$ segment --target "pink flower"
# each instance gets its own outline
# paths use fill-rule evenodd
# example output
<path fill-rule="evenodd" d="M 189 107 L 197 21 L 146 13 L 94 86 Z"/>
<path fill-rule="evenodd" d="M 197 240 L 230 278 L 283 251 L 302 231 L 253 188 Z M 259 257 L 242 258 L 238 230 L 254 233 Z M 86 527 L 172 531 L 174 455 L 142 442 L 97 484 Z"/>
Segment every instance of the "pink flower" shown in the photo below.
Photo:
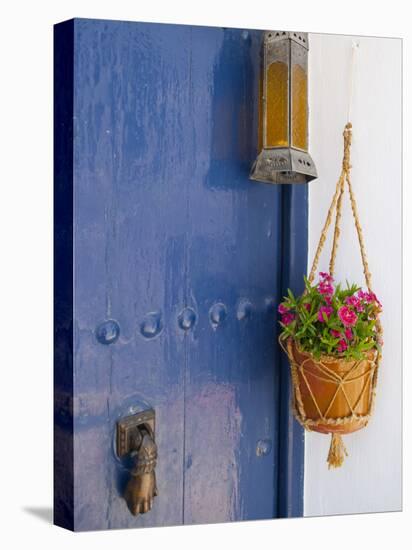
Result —
<path fill-rule="evenodd" d="M 361 312 L 365 309 L 364 308 L 361 302 L 360 298 L 357 297 L 353 295 L 352 296 L 348 296 L 345 300 L 345 303 L 351 306 L 355 307 L 355 308 L 357 312 Z"/>
<path fill-rule="evenodd" d="M 340 319 L 345 327 L 353 326 L 357 321 L 357 316 L 355 312 L 348 307 L 346 306 L 342 306 L 338 311 L 338 315 Z"/>
<path fill-rule="evenodd" d="M 321 322 L 325 322 L 324 315 L 325 314 L 327 318 L 331 318 L 330 317 L 333 312 L 333 308 L 329 306 L 322 306 L 319 308 L 318 315 L 318 320 Z"/>
<path fill-rule="evenodd" d="M 280 314 L 284 314 L 288 312 L 289 310 L 282 302 L 278 307 L 278 311 Z"/>
<path fill-rule="evenodd" d="M 325 281 L 329 283 L 333 282 L 334 279 L 333 278 L 330 274 L 324 272 L 320 272 L 319 274 L 321 278 Z"/>
<path fill-rule="evenodd" d="M 327 295 L 323 297 L 325 298 L 324 299 L 327 305 L 331 305 L 332 304 L 332 300 L 331 296 Z"/>
<path fill-rule="evenodd" d="M 368 296 L 368 301 L 369 303 L 376 302 L 380 308 L 382 305 L 378 299 L 376 295 L 376 294 L 371 291 L 370 291 L 367 296 Z"/>
<path fill-rule="evenodd" d="M 358 292 L 358 297 L 362 300 L 369 304 L 375 302 L 377 303 L 379 307 L 382 307 L 382 305 L 378 299 L 376 295 L 376 294 L 371 291 L 367 292 L 361 290 L 359 291 Z"/>
<path fill-rule="evenodd" d="M 348 340 L 351 340 L 353 337 L 353 333 L 351 329 L 350 328 L 346 328 L 344 332 L 345 332 L 345 335 Z"/>
<path fill-rule="evenodd" d="M 329 282 L 323 281 L 319 283 L 318 287 L 318 291 L 320 294 L 327 295 L 332 295 L 334 291 L 333 287 Z"/>
<path fill-rule="evenodd" d="M 281 322 L 285 325 L 289 325 L 295 318 L 295 315 L 289 312 L 287 312 L 283 314 L 281 318 Z"/>
<path fill-rule="evenodd" d="M 341 338 L 341 334 L 340 331 L 333 329 L 331 329 L 331 333 L 334 338 Z"/>
<path fill-rule="evenodd" d="M 338 352 L 341 353 L 347 349 L 347 344 L 344 339 L 342 339 L 338 342 L 337 346 Z"/>

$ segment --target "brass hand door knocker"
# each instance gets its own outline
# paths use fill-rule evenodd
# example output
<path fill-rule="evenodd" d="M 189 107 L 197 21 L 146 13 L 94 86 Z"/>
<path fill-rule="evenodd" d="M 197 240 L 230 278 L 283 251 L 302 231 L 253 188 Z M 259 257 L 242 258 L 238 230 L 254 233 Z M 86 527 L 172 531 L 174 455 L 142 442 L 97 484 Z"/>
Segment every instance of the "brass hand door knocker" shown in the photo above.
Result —
<path fill-rule="evenodd" d="M 154 498 L 157 494 L 155 469 L 157 460 L 157 446 L 155 442 L 154 431 L 154 411 L 147 411 L 126 418 L 119 421 L 117 425 L 117 452 L 120 457 L 130 453 L 133 463 L 130 473 L 131 474 L 124 493 L 124 497 L 130 512 L 134 515 L 146 513 L 151 510 Z"/>

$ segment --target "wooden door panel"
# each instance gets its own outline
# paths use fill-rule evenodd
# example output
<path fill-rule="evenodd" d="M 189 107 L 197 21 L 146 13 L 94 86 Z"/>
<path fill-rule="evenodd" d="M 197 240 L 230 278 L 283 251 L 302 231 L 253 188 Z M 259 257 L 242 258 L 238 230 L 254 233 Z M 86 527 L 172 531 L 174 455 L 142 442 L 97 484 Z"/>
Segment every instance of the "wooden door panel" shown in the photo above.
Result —
<path fill-rule="evenodd" d="M 191 235 L 188 253 L 189 303 L 199 314 L 195 329 L 188 333 L 188 360 L 185 395 L 185 490 L 184 515 L 186 523 L 195 523 L 276 517 L 278 404 L 278 367 L 275 363 L 274 306 L 280 287 L 280 272 L 277 268 L 280 257 L 281 227 L 280 204 L 281 188 L 253 184 L 248 177 L 257 147 L 257 91 L 261 35 L 259 31 L 199 28 L 192 31 L 192 74 L 191 81 L 194 115 L 193 141 L 195 145 L 188 207 Z"/>
<path fill-rule="evenodd" d="M 84 396 L 85 406 L 89 398 L 96 404 L 99 425 L 86 431 L 75 429 L 75 497 L 77 501 L 75 526 L 80 529 L 178 524 L 182 522 L 184 400 L 183 396 L 184 350 L 182 339 L 177 338 L 176 314 L 185 292 L 181 266 L 185 251 L 185 221 L 182 215 L 182 202 L 188 182 L 185 150 L 180 141 L 182 130 L 190 124 L 187 83 L 189 79 L 190 29 L 171 26 L 81 21 L 75 23 L 75 93 L 75 127 L 74 154 L 75 176 L 75 317 L 79 329 L 75 357 L 75 393 Z M 151 512 L 136 519 L 129 512 L 121 495 L 128 474 L 114 455 L 113 439 L 116 420 L 145 405 L 156 409 L 156 436 L 159 453 L 157 472 L 159 495 Z M 110 345 L 101 344 L 96 338 L 96 327 L 109 319 L 115 320 L 121 329 L 118 340 Z"/>
<path fill-rule="evenodd" d="M 56 26 L 55 156 L 56 236 L 56 318 L 55 403 L 56 523 L 78 530 L 137 527 L 268 518 L 295 514 L 291 501 L 301 498 L 302 476 L 295 480 L 296 464 L 302 465 L 300 432 L 288 413 L 287 365 L 281 366 L 275 335 L 275 306 L 290 278 L 290 265 L 299 275 L 306 267 L 306 190 L 292 194 L 281 187 L 250 182 L 248 175 L 257 150 L 257 99 L 262 31 L 76 19 Z M 114 448 L 116 420 L 148 407 L 156 410 L 157 476 L 159 494 L 150 513 L 133 518 L 121 496 L 129 475 L 125 462 L 118 459 Z M 301 227 L 303 241 L 295 239 Z"/>

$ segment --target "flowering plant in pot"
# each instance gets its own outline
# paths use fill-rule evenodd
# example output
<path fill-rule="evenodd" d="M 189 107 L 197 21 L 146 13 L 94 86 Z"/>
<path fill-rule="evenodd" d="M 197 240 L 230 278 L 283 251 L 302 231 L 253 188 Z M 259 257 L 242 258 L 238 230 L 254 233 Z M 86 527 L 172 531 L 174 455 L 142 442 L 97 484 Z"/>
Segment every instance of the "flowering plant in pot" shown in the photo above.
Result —
<path fill-rule="evenodd" d="M 350 175 L 350 151 L 352 140 L 352 125 L 349 121 L 344 128 L 344 152 L 341 171 L 319 240 L 309 277 L 305 281 L 305 290 L 302 295 L 297 297 L 290 291 L 279 306 L 281 333 L 279 339 L 280 344 L 289 357 L 293 394 L 292 406 L 296 419 L 308 430 L 332 435 L 328 458 L 329 468 L 342 466 L 346 450 L 341 436 L 355 431 L 366 426 L 372 413 L 381 354 L 382 338 L 382 327 L 379 317 L 382 307 L 377 297 L 372 291 L 372 283 L 358 211 Z M 354 284 L 334 284 L 333 274 L 340 233 L 340 222 L 342 214 L 342 202 L 345 186 L 347 187 L 359 245 L 367 291 Z M 335 219 L 329 273 L 320 272 L 318 284 L 313 284 L 319 260 L 334 215 Z"/>
<path fill-rule="evenodd" d="M 377 318 L 382 309 L 381 303 L 372 291 L 364 291 L 356 285 L 347 283 L 344 288 L 339 284 L 335 286 L 333 278 L 330 274 L 321 271 L 318 284 L 312 285 L 305 276 L 305 291 L 301 296 L 295 297 L 289 288 L 287 296 L 278 308 L 282 330 L 280 336 L 282 340 L 292 338 L 295 344 L 300 350 L 312 353 L 315 358 L 319 360 L 322 355 L 333 356 L 338 358 L 361 360 L 364 354 L 370 350 L 381 351 L 382 340 L 376 330 L 376 324 Z"/>
<path fill-rule="evenodd" d="M 345 288 L 340 284 L 334 285 L 334 278 L 328 273 L 320 272 L 318 284 L 312 284 L 305 276 L 305 292 L 300 296 L 294 296 L 291 289 L 278 308 L 280 316 L 281 333 L 279 339 L 290 360 L 294 393 L 294 412 L 298 420 L 308 430 L 333 434 L 328 459 L 329 466 L 336 467 L 342 465 L 346 450 L 340 435 L 350 433 L 364 427 L 369 419 L 373 402 L 378 360 L 382 344 L 380 325 L 378 318 L 382 310 L 381 302 L 371 290 L 365 291 L 358 286 L 347 282 Z"/>

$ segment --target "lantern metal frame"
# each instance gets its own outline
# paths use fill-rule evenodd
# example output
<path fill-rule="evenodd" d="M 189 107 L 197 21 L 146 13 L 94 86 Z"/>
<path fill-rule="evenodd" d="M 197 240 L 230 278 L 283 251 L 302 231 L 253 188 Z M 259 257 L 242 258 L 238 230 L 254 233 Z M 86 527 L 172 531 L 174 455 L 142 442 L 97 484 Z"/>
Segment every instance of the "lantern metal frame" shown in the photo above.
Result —
<path fill-rule="evenodd" d="M 251 170 L 250 179 L 273 184 L 284 184 L 307 183 L 317 177 L 316 166 L 307 149 L 297 147 L 292 143 L 293 107 L 292 100 L 293 88 L 293 80 L 291 76 L 292 67 L 299 64 L 304 70 L 307 78 L 308 70 L 308 34 L 299 32 L 273 31 L 265 31 L 263 39 L 263 87 L 261 99 L 262 123 L 258 131 L 262 133 L 262 148 Z M 279 61 L 286 64 L 288 68 L 287 77 L 287 98 L 288 102 L 287 125 L 288 146 L 271 146 L 267 144 L 267 97 L 268 69 L 271 64 Z M 306 107 L 306 144 L 308 140 L 308 107 Z M 308 101 L 306 85 L 306 106 Z"/>

